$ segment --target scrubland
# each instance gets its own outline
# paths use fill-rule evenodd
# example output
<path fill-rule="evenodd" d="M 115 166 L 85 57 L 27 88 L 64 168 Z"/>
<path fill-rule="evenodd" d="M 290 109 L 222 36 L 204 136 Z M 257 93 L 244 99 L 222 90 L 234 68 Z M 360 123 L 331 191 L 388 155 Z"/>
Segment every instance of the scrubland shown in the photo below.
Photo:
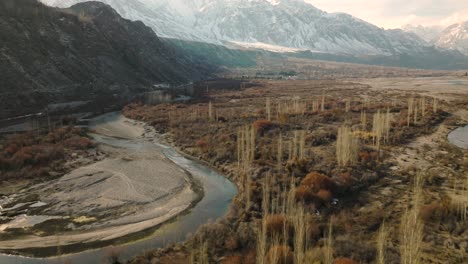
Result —
<path fill-rule="evenodd" d="M 236 90 L 224 90 L 211 87 L 204 98 L 181 104 L 163 104 L 151 106 L 136 103 L 127 106 L 123 111 L 127 117 L 143 121 L 155 127 L 166 140 L 186 154 L 203 161 L 218 169 L 239 186 L 239 193 L 226 216 L 217 222 L 207 224 L 189 238 L 186 243 L 153 251 L 134 259 L 129 263 L 342 263 L 465 263 L 467 259 L 468 234 L 467 218 L 467 151 L 448 144 L 446 136 L 450 129 L 467 124 L 466 108 L 468 101 L 468 91 L 461 89 L 445 94 L 442 86 L 439 93 L 425 91 L 423 87 L 407 83 L 406 89 L 392 88 L 381 89 L 372 80 L 284 81 L 250 80 L 248 87 Z"/>
<path fill-rule="evenodd" d="M 86 132 L 81 129 L 69 126 L 59 128 L 49 131 L 35 131 L 27 133 L 8 135 L 0 138 L 0 179 L 2 183 L 19 181 L 24 180 L 45 180 L 52 176 L 56 176 L 66 171 L 65 164 L 67 160 L 70 160 L 72 155 L 76 157 L 94 146 L 92 141 L 86 136 Z"/>

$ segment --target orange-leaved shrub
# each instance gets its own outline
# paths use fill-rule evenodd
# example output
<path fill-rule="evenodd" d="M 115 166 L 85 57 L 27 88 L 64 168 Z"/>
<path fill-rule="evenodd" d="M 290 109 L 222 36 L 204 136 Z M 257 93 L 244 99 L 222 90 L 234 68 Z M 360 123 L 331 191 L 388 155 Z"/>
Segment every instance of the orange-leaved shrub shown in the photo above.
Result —
<path fill-rule="evenodd" d="M 358 156 L 360 161 L 365 163 L 375 161 L 379 160 L 378 159 L 378 152 L 372 151 L 362 151 L 358 153 Z"/>
<path fill-rule="evenodd" d="M 278 235 L 282 233 L 284 228 L 288 226 L 287 220 L 285 216 L 281 214 L 273 214 L 275 215 L 270 215 L 266 216 L 266 227 L 267 233 L 271 235 L 271 236 Z"/>
<path fill-rule="evenodd" d="M 336 187 L 336 183 L 329 177 L 320 173 L 316 172 L 311 172 L 301 181 L 301 185 L 309 187 L 312 191 L 317 192 L 320 190 L 327 190 L 331 192 L 333 192 L 334 191 Z"/>
<path fill-rule="evenodd" d="M 331 201 L 332 197 L 332 193 L 331 192 L 327 190 L 322 189 L 318 191 L 315 195 L 321 200 L 325 202 L 327 202 Z"/>
<path fill-rule="evenodd" d="M 253 123 L 253 127 L 254 127 L 256 131 L 261 133 L 273 127 L 274 125 L 271 121 L 261 119 L 263 120 L 257 120 Z"/>
<path fill-rule="evenodd" d="M 52 169 L 60 169 L 64 162 L 66 149 L 83 150 L 92 147 L 93 143 L 89 138 L 85 137 L 85 132 L 80 129 L 72 127 L 61 127 L 46 133 L 27 133 L 6 137 L 2 142 L 3 148 L 0 148 L 0 174 L 2 179 L 13 179 L 28 178 L 48 175 Z"/>
<path fill-rule="evenodd" d="M 328 202 L 333 198 L 333 193 L 336 188 L 336 184 L 334 180 L 327 176 L 317 172 L 311 172 L 302 180 L 300 185 L 296 188 L 295 193 L 295 197 L 297 201 L 302 201 L 308 203 L 314 203 L 317 205 Z"/>
<path fill-rule="evenodd" d="M 297 187 L 295 191 L 295 199 L 299 201 L 307 202 L 311 202 L 314 201 L 315 197 L 314 193 L 309 187 L 302 185 L 301 185 Z"/>

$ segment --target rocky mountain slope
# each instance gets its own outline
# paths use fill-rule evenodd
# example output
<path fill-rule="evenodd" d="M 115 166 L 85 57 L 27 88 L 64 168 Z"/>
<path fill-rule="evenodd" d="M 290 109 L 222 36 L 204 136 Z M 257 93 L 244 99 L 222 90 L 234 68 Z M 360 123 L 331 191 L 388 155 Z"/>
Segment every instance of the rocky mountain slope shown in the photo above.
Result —
<path fill-rule="evenodd" d="M 84 100 L 97 97 L 103 94 L 115 94 L 120 95 L 145 89 L 156 83 L 183 83 L 205 76 L 212 69 L 205 65 L 198 65 L 192 58 L 180 53 L 160 40 L 152 30 L 141 22 L 134 22 L 124 19 L 109 6 L 99 2 L 93 2 L 78 4 L 68 9 L 59 9 L 46 6 L 34 0 L 1 0 L 0 5 L 0 70 L 1 74 L 0 83 L 1 104 L 0 109 L 3 117 L 14 115 L 42 106 L 46 102 L 66 100 Z"/>
<path fill-rule="evenodd" d="M 416 26 L 408 25 L 402 28 L 406 31 L 411 32 L 426 40 L 431 44 L 437 47 L 460 52 L 468 56 L 468 21 L 465 22 L 454 24 L 446 28 L 436 27 L 432 27 Z"/>
<path fill-rule="evenodd" d="M 455 24 L 449 27 L 442 31 L 442 32 L 435 42 L 437 46 L 453 50 L 457 50 L 464 54 L 468 55 L 468 20 L 463 23 Z"/>
<path fill-rule="evenodd" d="M 227 42 L 246 43 L 261 43 L 286 47 L 331 53 L 361 55 L 390 55 L 408 53 L 422 53 L 428 44 L 423 40 L 413 34 L 409 34 L 401 30 L 385 30 L 346 14 L 338 13 L 329 14 L 301 0 L 135 0 L 131 1 L 121 0 L 100 0 L 112 6 L 124 17 L 134 20 L 140 20 L 153 28 L 158 35 L 165 37 L 208 42 L 218 44 Z M 86 0 L 41 0 L 48 4 L 63 7 Z"/>

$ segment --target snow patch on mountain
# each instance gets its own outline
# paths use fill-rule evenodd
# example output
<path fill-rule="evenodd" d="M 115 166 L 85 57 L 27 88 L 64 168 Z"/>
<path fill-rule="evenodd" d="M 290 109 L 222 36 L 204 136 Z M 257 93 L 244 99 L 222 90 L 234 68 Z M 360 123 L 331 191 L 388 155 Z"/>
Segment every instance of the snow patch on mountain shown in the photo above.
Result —
<path fill-rule="evenodd" d="M 228 42 L 228 44 L 232 44 L 233 47 L 236 47 L 250 49 L 260 49 L 273 52 L 284 53 L 293 53 L 302 51 L 306 51 L 303 49 L 291 48 L 282 46 L 274 45 L 263 43 L 258 42 L 252 43 L 243 42 L 231 41 L 232 42 Z"/>

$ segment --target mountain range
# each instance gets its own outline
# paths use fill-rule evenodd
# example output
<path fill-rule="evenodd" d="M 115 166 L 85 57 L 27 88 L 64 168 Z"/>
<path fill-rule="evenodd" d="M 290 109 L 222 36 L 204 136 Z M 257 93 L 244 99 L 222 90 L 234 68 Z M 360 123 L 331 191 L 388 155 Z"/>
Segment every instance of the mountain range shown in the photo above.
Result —
<path fill-rule="evenodd" d="M 261 57 L 284 58 L 292 57 L 389 66 L 440 69 L 468 69 L 468 59 L 458 45 L 466 45 L 466 23 L 452 26 L 442 31 L 437 41 L 430 43 L 413 33 L 400 30 L 385 30 L 346 14 L 328 14 L 300 0 L 109 0 L 86 2 L 82 0 L 42 0 L 47 6 L 36 0 L 1 0 L 0 5 L 0 73 L 0 94 L 4 102 L 0 107 L 0 118 L 34 111 L 48 102 L 95 99 L 103 95 L 108 97 L 131 95 L 146 90 L 157 82 L 178 84 L 212 76 L 224 67 L 254 67 Z"/>
<path fill-rule="evenodd" d="M 390 55 L 410 53 L 422 53 L 429 44 L 418 36 L 399 30 L 385 30 L 347 14 L 341 13 L 328 13 L 300 0 L 135 0 L 131 1 L 121 0 L 100 0 L 114 7 L 122 16 L 132 20 L 139 20 L 151 27 L 161 37 L 221 44 L 233 43 L 239 45 L 264 44 L 295 49 L 338 54 L 367 55 Z M 43 0 L 46 4 L 62 7 L 67 7 L 86 0 Z"/>

